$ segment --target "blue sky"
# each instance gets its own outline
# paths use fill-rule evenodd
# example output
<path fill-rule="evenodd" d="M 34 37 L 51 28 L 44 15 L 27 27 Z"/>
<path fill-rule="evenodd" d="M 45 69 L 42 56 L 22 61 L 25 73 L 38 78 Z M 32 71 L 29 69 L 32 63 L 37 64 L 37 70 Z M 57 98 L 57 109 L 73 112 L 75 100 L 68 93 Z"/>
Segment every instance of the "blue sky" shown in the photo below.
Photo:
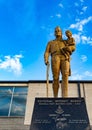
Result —
<path fill-rule="evenodd" d="M 0 0 L 0 80 L 45 80 L 46 78 L 46 67 L 44 63 L 44 59 L 43 57 L 47 42 L 55 38 L 54 35 L 54 29 L 58 24 L 61 28 L 63 33 L 63 38 L 66 39 L 65 35 L 65 31 L 69 29 L 71 30 L 76 41 L 76 50 L 73 54 L 71 58 L 71 60 L 72 76 L 68 78 L 71 80 L 91 80 L 92 78 L 92 56 L 91 52 L 92 48 L 92 34 L 91 27 L 92 25 L 91 0 L 72 0 L 74 1 L 66 0 L 12 0 Z M 53 79 L 52 78 L 51 68 L 50 71 L 49 79 Z"/>

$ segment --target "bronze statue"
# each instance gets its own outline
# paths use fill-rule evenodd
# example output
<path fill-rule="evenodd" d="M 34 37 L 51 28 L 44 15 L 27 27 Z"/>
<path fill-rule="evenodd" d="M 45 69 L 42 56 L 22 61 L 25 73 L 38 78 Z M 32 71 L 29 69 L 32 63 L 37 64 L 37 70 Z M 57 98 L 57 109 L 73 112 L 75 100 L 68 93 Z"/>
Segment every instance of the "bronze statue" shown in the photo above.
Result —
<path fill-rule="evenodd" d="M 75 49 L 75 42 L 73 38 L 72 39 L 72 34 L 68 29 L 68 33 L 67 31 L 66 34 L 68 38 L 67 40 L 63 40 L 62 37 L 62 32 L 60 28 L 61 27 L 56 27 L 55 30 L 55 35 L 56 39 L 49 42 L 48 43 L 45 51 L 44 58 L 46 66 L 49 62 L 49 59 L 48 61 L 50 54 L 51 56 L 51 65 L 53 77 L 53 93 L 54 97 L 58 97 L 59 83 L 59 76 L 61 71 L 62 77 L 62 86 L 61 84 L 62 90 L 62 97 L 68 97 L 68 80 L 70 64 L 70 56 Z"/>

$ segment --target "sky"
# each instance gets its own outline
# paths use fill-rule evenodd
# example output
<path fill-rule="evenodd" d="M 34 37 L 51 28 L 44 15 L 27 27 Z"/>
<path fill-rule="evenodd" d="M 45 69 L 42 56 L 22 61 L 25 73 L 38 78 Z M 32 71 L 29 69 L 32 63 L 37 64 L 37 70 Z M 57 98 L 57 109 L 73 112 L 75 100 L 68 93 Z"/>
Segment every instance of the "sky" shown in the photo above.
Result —
<path fill-rule="evenodd" d="M 76 49 L 74 53 L 72 54 L 70 63 L 71 65 L 72 74 L 69 78 L 69 80 L 92 80 L 92 56 L 91 52 L 92 48 L 92 35 L 91 31 L 92 21 L 92 6 L 91 8 L 92 3 L 91 0 L 72 0 L 74 1 L 66 0 L 0 0 L 0 80 L 46 80 L 46 70 L 47 68 L 44 63 L 44 54 L 47 43 L 51 40 L 55 39 L 54 34 L 54 30 L 56 26 L 60 26 L 62 30 L 63 34 L 63 39 L 66 39 L 65 32 L 67 29 L 71 30 L 75 39 L 76 43 Z M 49 79 L 52 80 L 52 76 L 51 69 L 50 67 L 49 74 Z M 61 75 L 60 78 L 62 78 Z"/>

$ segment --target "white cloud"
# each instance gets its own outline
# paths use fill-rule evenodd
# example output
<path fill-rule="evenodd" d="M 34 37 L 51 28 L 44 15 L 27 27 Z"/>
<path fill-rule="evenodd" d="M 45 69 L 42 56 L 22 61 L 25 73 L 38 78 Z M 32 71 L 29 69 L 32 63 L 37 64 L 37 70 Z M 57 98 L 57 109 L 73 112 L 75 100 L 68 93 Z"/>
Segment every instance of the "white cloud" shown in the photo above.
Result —
<path fill-rule="evenodd" d="M 86 6 L 85 6 L 81 9 L 85 12 L 86 11 L 88 7 Z"/>
<path fill-rule="evenodd" d="M 80 43 L 81 39 L 80 34 L 73 34 L 73 36 L 75 39 L 76 44 Z"/>
<path fill-rule="evenodd" d="M 76 70 L 75 70 L 73 71 L 72 72 L 72 73 L 70 77 L 68 77 L 72 80 L 82 80 L 83 79 L 83 75 L 82 74 L 78 74 L 80 73 Z"/>
<path fill-rule="evenodd" d="M 92 45 L 92 37 L 91 40 L 88 41 L 88 44 Z"/>
<path fill-rule="evenodd" d="M 86 72 L 80 74 L 80 72 L 76 71 L 75 73 L 74 71 L 70 78 L 72 80 L 80 80 L 90 78 L 92 78 L 92 72 L 88 71 L 84 71 Z"/>
<path fill-rule="evenodd" d="M 84 1 L 85 0 L 81 0 L 79 1 L 83 3 Z"/>
<path fill-rule="evenodd" d="M 82 11 L 80 13 L 81 16 L 85 11 L 86 13 L 86 11 L 88 7 L 86 6 L 85 5 L 82 9 Z"/>
<path fill-rule="evenodd" d="M 74 75 L 73 75 L 69 78 L 72 80 L 82 80 L 83 76 L 84 75 L 76 74 Z"/>
<path fill-rule="evenodd" d="M 83 26 L 89 22 L 92 21 L 92 16 L 91 16 L 86 19 L 84 19 L 74 24 L 71 24 L 69 28 L 75 29 L 79 31 L 83 31 Z"/>
<path fill-rule="evenodd" d="M 57 18 L 55 17 L 60 18 L 61 18 L 61 14 L 57 13 L 58 14 L 52 15 L 51 14 L 50 18 Z"/>
<path fill-rule="evenodd" d="M 75 23 L 77 24 L 72 24 L 71 23 L 70 28 L 73 28 L 74 30 L 74 28 L 78 30 L 78 31 L 82 31 L 83 27 L 83 25 L 79 22 Z"/>
<path fill-rule="evenodd" d="M 61 18 L 61 14 L 56 14 L 56 17 Z"/>
<path fill-rule="evenodd" d="M 84 73 L 85 75 L 86 76 L 92 77 L 92 72 L 87 71 Z"/>
<path fill-rule="evenodd" d="M 63 4 L 59 3 L 59 7 L 63 8 Z"/>
<path fill-rule="evenodd" d="M 81 36 L 81 39 L 83 43 L 84 43 L 90 39 L 85 36 Z"/>
<path fill-rule="evenodd" d="M 82 13 L 84 12 L 80 12 L 80 15 L 84 14 Z"/>
<path fill-rule="evenodd" d="M 6 70 L 11 72 L 11 71 L 15 73 L 13 74 L 20 75 L 22 71 L 22 65 L 20 61 L 20 58 L 24 57 L 21 55 L 16 55 L 12 57 L 8 55 L 9 56 L 4 56 L 4 60 L 1 60 L 0 58 L 0 69 Z"/>
<path fill-rule="evenodd" d="M 75 6 L 79 6 L 79 4 L 75 2 L 75 4 L 74 2 Z"/>
<path fill-rule="evenodd" d="M 53 14 L 52 16 L 49 17 L 54 18 Z"/>
<path fill-rule="evenodd" d="M 82 55 L 81 58 L 82 62 L 86 62 L 87 60 L 87 56 L 86 55 Z"/>
<path fill-rule="evenodd" d="M 92 45 L 92 38 L 90 37 L 89 37 L 82 35 L 81 38 L 82 43 L 85 44 L 86 43 Z"/>
<path fill-rule="evenodd" d="M 88 37 L 84 35 L 81 35 L 83 34 L 79 32 L 78 34 L 73 34 L 74 39 L 75 37 L 76 44 L 82 43 L 83 44 L 88 44 L 92 45 L 92 38 L 90 37 Z"/>

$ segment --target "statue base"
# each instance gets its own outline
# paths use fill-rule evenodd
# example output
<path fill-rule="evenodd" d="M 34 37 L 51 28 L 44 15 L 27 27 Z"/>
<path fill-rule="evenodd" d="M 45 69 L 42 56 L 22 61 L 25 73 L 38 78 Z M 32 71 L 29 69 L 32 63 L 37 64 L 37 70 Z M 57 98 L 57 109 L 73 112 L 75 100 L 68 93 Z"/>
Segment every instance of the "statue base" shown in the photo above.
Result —
<path fill-rule="evenodd" d="M 30 129 L 31 130 L 91 130 L 90 128 L 88 116 L 87 112 L 84 98 L 36 98 L 35 101 L 33 113 Z"/>

